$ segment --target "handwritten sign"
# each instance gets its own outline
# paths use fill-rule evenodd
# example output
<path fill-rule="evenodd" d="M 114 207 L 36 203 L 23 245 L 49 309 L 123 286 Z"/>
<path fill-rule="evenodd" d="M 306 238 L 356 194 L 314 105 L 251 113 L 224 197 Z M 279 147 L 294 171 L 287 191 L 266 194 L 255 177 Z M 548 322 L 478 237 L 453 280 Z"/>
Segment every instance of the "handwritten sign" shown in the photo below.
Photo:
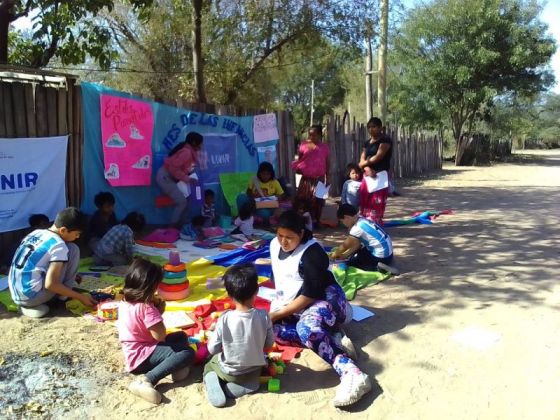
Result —
<path fill-rule="evenodd" d="M 279 135 L 277 127 L 276 115 L 274 113 L 265 114 L 259 115 L 254 116 L 253 126 L 254 142 L 256 143 L 260 143 L 279 139 Z"/>
<path fill-rule="evenodd" d="M 149 103 L 115 96 L 102 94 L 100 98 L 101 112 L 101 128 L 104 159 L 104 168 L 105 178 L 111 186 L 135 186 L 150 185 L 153 159 L 151 146 L 154 121 L 152 109 Z"/>

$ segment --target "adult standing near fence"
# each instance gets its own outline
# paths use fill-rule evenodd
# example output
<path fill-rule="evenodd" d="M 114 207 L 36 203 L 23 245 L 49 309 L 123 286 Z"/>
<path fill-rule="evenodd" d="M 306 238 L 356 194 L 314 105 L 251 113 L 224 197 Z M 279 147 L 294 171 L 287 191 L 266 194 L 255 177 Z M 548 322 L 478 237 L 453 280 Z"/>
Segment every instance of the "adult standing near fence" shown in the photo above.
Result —
<path fill-rule="evenodd" d="M 322 125 L 312 125 L 308 132 L 308 139 L 301 143 L 299 147 L 297 159 L 292 163 L 292 167 L 297 173 L 302 175 L 297 191 L 296 198 L 299 200 L 310 203 L 310 212 L 314 224 L 319 224 L 324 200 L 320 199 L 315 196 L 315 190 L 319 182 L 327 182 L 329 171 L 329 160 L 330 150 L 327 144 L 322 143 Z"/>
<path fill-rule="evenodd" d="M 187 184 L 191 183 L 192 179 L 190 175 L 193 171 L 195 166 L 198 162 L 197 152 L 201 149 L 203 141 L 203 137 L 200 133 L 194 132 L 189 132 L 186 137 L 185 141 L 174 147 L 169 153 L 163 164 L 158 171 L 156 177 L 156 182 L 163 191 L 173 199 L 175 205 L 170 224 L 180 229 L 184 222 L 183 218 L 187 210 L 188 203 L 187 198 L 177 185 L 180 180 Z"/>
<path fill-rule="evenodd" d="M 367 122 L 367 127 L 370 138 L 364 144 L 361 155 L 359 165 L 364 171 L 364 177 L 359 191 L 360 203 L 360 212 L 362 216 L 371 220 L 379 224 L 382 224 L 387 199 L 389 192 L 389 187 L 385 188 L 369 193 L 365 176 L 375 176 L 378 172 L 385 171 L 389 172 L 392 152 L 392 143 L 390 137 L 382 132 L 382 122 L 378 117 L 373 117 Z"/>

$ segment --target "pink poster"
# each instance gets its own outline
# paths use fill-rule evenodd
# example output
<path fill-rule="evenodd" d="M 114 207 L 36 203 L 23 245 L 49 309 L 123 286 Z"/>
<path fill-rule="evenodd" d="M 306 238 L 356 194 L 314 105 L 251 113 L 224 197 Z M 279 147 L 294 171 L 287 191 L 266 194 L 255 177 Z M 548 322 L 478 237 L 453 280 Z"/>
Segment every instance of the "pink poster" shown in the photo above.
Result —
<path fill-rule="evenodd" d="M 152 109 L 149 103 L 131 99 L 102 94 L 100 98 L 101 110 L 101 130 L 103 146 L 105 173 L 105 177 L 111 186 L 139 186 L 150 185 L 152 169 L 152 136 L 154 121 Z"/>

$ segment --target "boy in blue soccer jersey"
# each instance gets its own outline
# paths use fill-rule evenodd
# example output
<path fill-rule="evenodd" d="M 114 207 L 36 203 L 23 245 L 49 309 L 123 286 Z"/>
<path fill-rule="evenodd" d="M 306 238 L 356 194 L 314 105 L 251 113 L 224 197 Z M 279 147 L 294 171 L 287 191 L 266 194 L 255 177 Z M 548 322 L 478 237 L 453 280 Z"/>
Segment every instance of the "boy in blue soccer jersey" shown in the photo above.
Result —
<path fill-rule="evenodd" d="M 47 229 L 36 229 L 23 239 L 14 256 L 9 273 L 9 288 L 13 300 L 20 308 L 24 315 L 35 318 L 43 317 L 48 313 L 49 307 L 45 304 L 57 295 L 64 297 L 77 299 L 87 306 L 94 306 L 97 302 L 88 295 L 83 295 L 71 289 L 76 277 L 80 256 L 78 245 L 71 243 L 79 238 L 87 223 L 87 217 L 76 208 L 70 207 L 58 213 L 53 225 Z"/>
<path fill-rule="evenodd" d="M 331 259 L 336 260 L 341 258 L 348 257 L 347 264 L 366 271 L 385 271 L 395 275 L 399 274 L 398 270 L 390 265 L 393 258 L 393 251 L 391 238 L 381 227 L 374 222 L 368 219 L 359 217 L 357 209 L 349 204 L 342 204 L 337 211 L 338 218 L 346 227 L 350 229 L 349 235 L 340 246 L 333 250 L 330 255 Z"/>

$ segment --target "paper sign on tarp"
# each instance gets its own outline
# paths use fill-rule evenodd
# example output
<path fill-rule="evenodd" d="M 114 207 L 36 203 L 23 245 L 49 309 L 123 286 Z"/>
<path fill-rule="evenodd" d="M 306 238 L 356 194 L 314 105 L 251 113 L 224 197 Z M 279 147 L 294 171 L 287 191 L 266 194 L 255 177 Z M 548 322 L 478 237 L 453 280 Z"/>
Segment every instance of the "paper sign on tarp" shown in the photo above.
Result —
<path fill-rule="evenodd" d="M 268 162 L 272 164 L 275 172 L 278 172 L 277 161 L 277 149 L 275 145 L 273 146 L 261 146 L 257 147 L 258 156 L 258 160 L 259 164 L 263 162 Z"/>
<path fill-rule="evenodd" d="M 277 127 L 276 116 L 273 112 L 268 114 L 263 114 L 254 116 L 253 126 L 254 142 L 257 143 L 261 143 L 279 139 L 279 135 Z"/>
<path fill-rule="evenodd" d="M 68 136 L 59 137 L 39 138 L 0 139 L 0 233 L 28 227 L 28 218 L 33 214 L 45 214 L 51 221 L 55 219 L 57 213 L 66 207 L 66 186 L 65 182 L 66 166 L 66 156 Z"/>
<path fill-rule="evenodd" d="M 104 170 L 105 178 L 111 186 L 139 186 L 150 185 L 152 170 L 152 137 L 154 122 L 152 109 L 149 103 L 137 100 L 102 94 L 100 98 L 101 114 L 101 130 L 104 158 Z"/>

